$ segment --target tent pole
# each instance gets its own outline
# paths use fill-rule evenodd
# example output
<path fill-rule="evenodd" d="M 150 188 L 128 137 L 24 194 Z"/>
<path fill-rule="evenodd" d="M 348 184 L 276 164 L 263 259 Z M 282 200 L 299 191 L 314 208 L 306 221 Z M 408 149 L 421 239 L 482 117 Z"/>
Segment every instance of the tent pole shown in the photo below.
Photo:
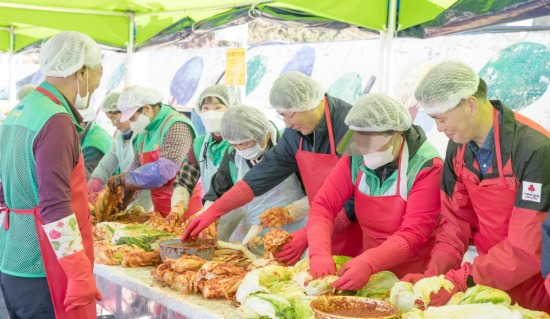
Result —
<path fill-rule="evenodd" d="M 385 71 L 384 82 L 383 86 L 384 88 L 382 92 L 389 95 L 392 88 L 392 77 L 393 63 L 392 59 L 393 55 L 393 50 L 392 46 L 394 37 L 395 39 L 396 29 L 397 1 L 397 0 L 389 0 L 389 8 L 388 23 L 386 35 L 385 48 Z"/>
<path fill-rule="evenodd" d="M 9 41 L 8 64 L 8 76 L 9 98 L 9 107 L 10 109 L 15 105 L 16 101 L 16 90 L 15 85 L 13 68 L 14 58 L 14 38 L 15 34 L 13 26 L 9 26 Z"/>
<path fill-rule="evenodd" d="M 131 84 L 131 74 L 132 60 L 134 51 L 135 33 L 135 14 L 132 12 L 129 16 L 129 40 L 127 44 L 127 47 L 125 63 L 125 87 L 129 87 Z"/>
<path fill-rule="evenodd" d="M 377 81 L 375 82 L 377 90 L 377 91 L 382 93 L 385 91 L 384 86 L 386 74 L 385 62 L 386 63 L 385 59 L 386 37 L 387 39 L 386 32 L 387 31 L 380 31 L 379 51 L 378 74 Z"/>

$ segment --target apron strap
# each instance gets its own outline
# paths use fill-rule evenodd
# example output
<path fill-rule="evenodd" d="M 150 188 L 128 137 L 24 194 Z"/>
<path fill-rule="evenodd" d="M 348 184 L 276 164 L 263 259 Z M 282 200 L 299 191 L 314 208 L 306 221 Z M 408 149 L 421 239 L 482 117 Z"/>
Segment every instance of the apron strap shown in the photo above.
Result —
<path fill-rule="evenodd" d="M 3 229 L 7 231 L 9 228 L 9 218 L 10 212 L 17 213 L 15 214 L 34 215 L 35 210 L 39 207 L 29 210 L 11 209 L 10 209 L 6 207 L 0 207 L 0 213 L 5 211 L 6 215 L 4 219 L 4 225 Z"/>
<path fill-rule="evenodd" d="M 41 87 L 37 87 L 35 90 L 43 94 L 49 98 L 55 103 L 59 105 L 61 105 L 60 101 L 50 92 Z"/>
<path fill-rule="evenodd" d="M 456 156 L 456 161 L 457 165 L 455 173 L 456 173 L 457 177 L 457 179 L 461 179 L 462 172 L 464 164 L 465 149 L 466 145 L 464 143 L 462 146 L 458 148 Z"/>
<path fill-rule="evenodd" d="M 499 176 L 500 182 L 502 187 L 506 187 L 506 183 L 505 181 L 503 167 L 501 151 L 500 142 L 500 130 L 498 118 L 499 112 L 495 109 L 493 109 L 493 116 L 494 136 L 495 148 L 498 168 L 499 172 Z"/>
<path fill-rule="evenodd" d="M 401 178 L 402 172 L 401 168 L 402 160 L 402 156 L 405 143 L 406 143 L 405 138 L 403 135 L 401 146 L 400 148 L 399 155 L 398 166 L 396 191 L 396 195 L 401 195 L 400 190 L 401 192 Z"/>
<path fill-rule="evenodd" d="M 327 122 L 327 126 L 329 138 L 331 153 L 331 155 L 336 155 L 335 144 L 333 130 L 332 121 L 331 123 L 330 113 L 328 105 L 328 100 L 325 96 L 325 104 L 324 108 L 325 112 L 325 117 Z M 302 150 L 303 140 L 301 137 L 299 145 L 299 150 Z M 313 145 L 313 148 L 315 148 L 315 145 Z"/>
<path fill-rule="evenodd" d="M 176 115 L 177 114 L 172 114 L 168 117 L 167 117 L 163 123 L 159 132 L 159 135 L 162 136 L 162 131 L 167 123 L 172 117 Z M 140 148 L 140 153 L 144 152 L 143 151 L 144 144 L 145 140 L 145 138 L 143 138 Z M 160 143 L 160 138 L 159 140 L 159 145 Z"/>

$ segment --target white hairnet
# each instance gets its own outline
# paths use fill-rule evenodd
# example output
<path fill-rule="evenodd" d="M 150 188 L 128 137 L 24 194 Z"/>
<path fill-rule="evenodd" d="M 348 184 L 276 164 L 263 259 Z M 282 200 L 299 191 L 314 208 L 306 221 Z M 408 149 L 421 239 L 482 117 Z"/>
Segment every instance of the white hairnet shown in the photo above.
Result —
<path fill-rule="evenodd" d="M 117 103 L 120 96 L 120 92 L 110 92 L 104 99 L 101 104 L 100 109 L 102 112 L 115 112 L 119 111 L 117 107 Z"/>
<path fill-rule="evenodd" d="M 33 84 L 27 84 L 23 86 L 22 86 L 17 93 L 17 95 L 16 97 L 18 101 L 20 101 L 24 99 L 29 93 L 36 89 L 37 86 Z"/>
<path fill-rule="evenodd" d="M 253 140 L 257 142 L 263 141 L 270 129 L 270 123 L 266 116 L 259 109 L 245 105 L 235 105 L 224 112 L 221 123 L 221 134 L 224 140 L 228 141 L 229 143 L 238 144 Z"/>
<path fill-rule="evenodd" d="M 301 112 L 313 109 L 318 105 L 323 98 L 325 93 L 321 86 L 311 78 L 297 71 L 291 71 L 283 74 L 274 82 L 269 94 L 270 103 L 275 109 L 293 112 Z"/>
<path fill-rule="evenodd" d="M 205 98 L 210 97 L 215 97 L 219 99 L 222 103 L 228 107 L 231 107 L 237 103 L 238 103 L 236 94 L 232 88 L 226 85 L 222 84 L 217 84 L 207 88 L 201 92 L 197 101 L 196 106 L 196 111 L 200 113 L 201 111 L 201 107 Z"/>
<path fill-rule="evenodd" d="M 124 122 L 128 121 L 137 110 L 146 105 L 154 105 L 160 103 L 162 100 L 162 95 L 158 92 L 156 90 L 140 86 L 135 85 L 127 88 L 122 91 L 117 102 L 117 106 L 118 110 L 122 112 L 120 121 Z"/>
<path fill-rule="evenodd" d="M 84 66 L 93 68 L 101 63 L 101 51 L 98 45 L 92 38 L 85 34 L 72 31 L 64 31 L 55 35 L 46 42 L 41 48 L 39 58 L 40 68 L 44 76 L 57 77 L 65 78 L 74 73 Z"/>
<path fill-rule="evenodd" d="M 386 95 L 378 93 L 370 93 L 363 96 L 356 102 L 347 115 L 345 119 L 345 123 L 351 129 L 355 131 L 368 132 L 404 131 L 408 130 L 412 124 L 412 119 L 408 111 L 400 102 Z"/>
<path fill-rule="evenodd" d="M 461 100 L 473 95 L 478 89 L 480 79 L 474 70 L 467 65 L 459 61 L 445 61 L 434 66 L 423 78 L 415 91 L 415 98 L 425 110 L 427 114 L 443 113 L 457 106 Z"/>

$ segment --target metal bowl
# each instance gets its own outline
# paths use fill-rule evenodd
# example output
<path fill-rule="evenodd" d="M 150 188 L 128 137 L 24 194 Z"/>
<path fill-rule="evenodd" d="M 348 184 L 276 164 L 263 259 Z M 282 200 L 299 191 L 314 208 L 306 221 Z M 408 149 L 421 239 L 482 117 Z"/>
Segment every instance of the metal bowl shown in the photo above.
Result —
<path fill-rule="evenodd" d="M 382 300 L 362 297 L 350 296 L 321 296 L 311 302 L 311 307 L 315 314 L 315 319 L 392 319 L 401 318 L 400 310 L 393 305 Z M 366 311 L 375 311 L 379 314 L 370 314 Z M 360 313 L 362 312 L 366 313 L 363 315 Z"/>
<path fill-rule="evenodd" d="M 217 239 L 200 239 L 196 241 L 192 242 L 182 242 L 181 239 L 171 239 L 159 242 L 159 250 L 162 261 L 163 261 L 167 258 L 176 259 L 183 255 L 194 255 L 207 260 L 212 260 L 213 258 L 215 248 L 217 245 Z"/>

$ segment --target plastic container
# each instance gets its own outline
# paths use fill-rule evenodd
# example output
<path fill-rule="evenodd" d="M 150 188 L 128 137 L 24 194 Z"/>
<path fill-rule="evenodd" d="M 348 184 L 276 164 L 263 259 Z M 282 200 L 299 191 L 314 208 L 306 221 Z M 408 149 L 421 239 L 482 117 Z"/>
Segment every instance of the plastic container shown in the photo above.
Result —
<path fill-rule="evenodd" d="M 214 251 L 217 245 L 217 239 L 200 239 L 196 241 L 192 242 L 182 242 L 181 239 L 172 239 L 159 242 L 159 250 L 162 261 L 163 261 L 167 258 L 176 259 L 183 255 L 194 255 L 207 260 L 212 260 L 214 255 Z"/>
<path fill-rule="evenodd" d="M 311 302 L 311 307 L 315 314 L 315 319 L 392 319 L 401 318 L 401 314 L 400 310 L 390 303 L 381 300 L 363 297 L 349 296 L 321 296 Z M 378 312 L 378 314 L 372 314 L 372 312 Z"/>

